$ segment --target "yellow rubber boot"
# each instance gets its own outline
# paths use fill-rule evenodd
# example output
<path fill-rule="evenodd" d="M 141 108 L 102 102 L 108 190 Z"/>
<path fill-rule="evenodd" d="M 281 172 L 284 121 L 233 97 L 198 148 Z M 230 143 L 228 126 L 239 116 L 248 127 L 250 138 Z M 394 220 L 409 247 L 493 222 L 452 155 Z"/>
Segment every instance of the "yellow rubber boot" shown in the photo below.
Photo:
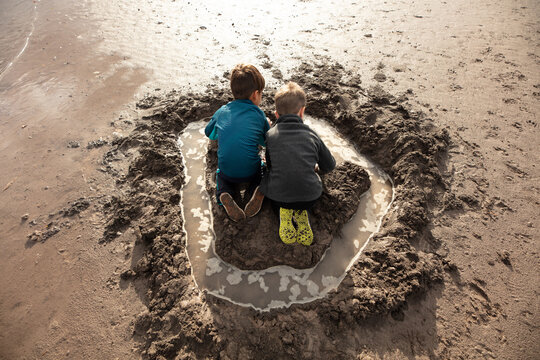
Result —
<path fill-rule="evenodd" d="M 309 223 L 309 220 L 307 210 L 298 210 L 294 212 L 294 217 L 298 226 L 297 233 L 297 241 L 301 244 L 307 246 L 311 245 L 313 240 L 313 233 Z"/>
<path fill-rule="evenodd" d="M 279 235 L 284 244 L 291 244 L 295 242 L 297 235 L 296 230 L 292 222 L 293 210 L 291 209 L 280 208 L 280 220 Z"/>

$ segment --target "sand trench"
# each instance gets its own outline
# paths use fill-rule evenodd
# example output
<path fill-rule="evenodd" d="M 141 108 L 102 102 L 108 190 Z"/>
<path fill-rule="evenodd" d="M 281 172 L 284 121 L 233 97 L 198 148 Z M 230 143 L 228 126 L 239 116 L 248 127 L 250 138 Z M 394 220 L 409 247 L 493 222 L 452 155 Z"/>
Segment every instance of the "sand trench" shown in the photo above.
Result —
<path fill-rule="evenodd" d="M 297 340 L 288 353 L 299 358 L 310 358 L 300 344 L 306 344 L 310 321 L 297 321 L 307 313 L 316 316 L 319 328 L 335 331 L 338 323 L 351 324 L 367 318 L 387 314 L 399 319 L 409 297 L 427 290 L 431 283 L 441 281 L 443 270 L 453 271 L 451 265 L 436 251 L 440 244 L 426 228 L 430 218 L 429 206 L 437 203 L 447 190 L 440 173 L 449 139 L 446 131 L 435 128 L 429 118 L 407 106 L 406 94 L 397 98 L 377 88 L 367 90 L 360 87 L 356 77 L 338 64 L 304 64 L 297 68 L 297 75 L 292 77 L 308 92 L 307 114 L 325 119 L 391 177 L 395 186 L 395 199 L 379 230 L 361 256 L 354 262 L 337 288 L 318 300 L 264 313 L 241 308 L 198 290 L 191 276 L 191 265 L 186 253 L 186 238 L 182 233 L 183 222 L 179 204 L 181 200 L 180 192 L 186 183 L 182 161 L 176 139 L 189 123 L 208 118 L 220 106 L 230 100 L 227 89 L 211 88 L 203 95 L 172 92 L 162 97 L 148 97 L 139 103 L 140 109 L 147 109 L 150 114 L 137 121 L 137 126 L 131 135 L 116 142 L 107 158 L 113 158 L 116 151 L 133 157 L 126 176 L 118 179 L 119 195 L 112 198 L 105 207 L 110 217 L 102 241 L 113 241 L 117 233 L 129 226 L 137 228 L 142 256 L 121 275 L 125 281 L 134 278 L 145 279 L 148 311 L 140 315 L 135 322 L 134 334 L 142 343 L 144 358 L 172 357 L 181 354 L 197 357 L 236 356 L 226 345 L 233 338 L 242 348 L 264 354 L 263 358 L 277 358 L 283 343 L 274 328 L 277 319 Z M 261 107 L 271 118 L 273 89 L 269 89 Z M 340 174 L 345 177 L 355 172 L 349 168 Z M 234 226 L 226 224 L 227 229 L 234 232 Z M 331 234 L 337 229 L 327 229 Z"/>
<path fill-rule="evenodd" d="M 276 236 L 278 223 L 267 206 L 260 215 L 262 220 L 231 224 L 239 233 L 229 239 L 222 233 L 216 237 L 212 212 L 217 214 L 220 210 L 215 209 L 215 195 L 211 201 L 204 178 L 210 179 L 213 171 L 205 171 L 207 140 L 202 132 L 206 123 L 202 121 L 191 123 L 185 128 L 179 139 L 180 149 L 183 154 L 186 182 L 182 190 L 182 201 L 184 229 L 187 235 L 187 251 L 192 267 L 194 278 L 200 289 L 241 306 L 250 306 L 256 310 L 263 311 L 289 306 L 294 303 L 306 303 L 323 297 L 338 286 L 348 270 L 359 256 L 373 234 L 379 229 L 382 218 L 390 206 L 393 195 L 391 181 L 387 175 L 356 152 L 354 148 L 321 120 L 306 117 L 305 122 L 317 131 L 330 148 L 339 164 L 349 161 L 348 167 L 356 165 L 367 169 L 370 176 L 371 188 L 358 197 L 342 196 L 341 207 L 357 204 L 357 211 L 348 217 L 336 218 L 334 224 L 345 225 L 342 231 L 343 236 L 332 240 L 332 234 L 321 230 L 319 226 L 315 227 L 315 242 L 325 241 L 322 251 L 309 252 L 310 248 L 304 248 L 300 245 L 284 246 Z M 359 192 L 367 188 L 353 178 L 345 181 L 347 187 L 357 187 Z M 235 255 L 231 257 L 231 251 L 216 254 L 216 240 L 227 243 L 218 247 L 222 250 L 231 246 Z M 312 267 L 298 269 L 298 265 L 307 264 L 297 259 L 308 257 L 316 262 Z M 247 250 L 239 254 L 232 244 L 239 243 L 248 243 Z M 327 192 L 337 192 L 342 184 L 328 187 Z M 319 211 L 337 211 L 333 206 L 323 209 L 327 204 L 323 203 Z M 230 259 L 239 263 L 240 269 L 222 258 Z M 259 269 L 253 265 L 267 265 L 266 269 Z M 271 222 L 273 226 L 259 226 Z M 312 218 L 312 222 L 317 222 L 319 218 Z M 220 221 L 226 219 L 220 214 Z M 213 181 L 209 188 L 215 187 Z"/>

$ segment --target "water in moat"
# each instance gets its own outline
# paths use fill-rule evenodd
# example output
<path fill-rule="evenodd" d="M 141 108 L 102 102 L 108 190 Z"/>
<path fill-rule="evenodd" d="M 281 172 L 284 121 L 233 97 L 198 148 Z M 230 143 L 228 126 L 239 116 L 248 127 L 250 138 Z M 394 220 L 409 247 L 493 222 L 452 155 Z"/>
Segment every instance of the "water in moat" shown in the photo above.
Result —
<path fill-rule="evenodd" d="M 192 273 L 199 288 L 215 296 L 225 299 L 242 306 L 250 306 L 257 310 L 267 311 L 273 308 L 287 307 L 294 303 L 306 303 L 325 296 L 328 292 L 336 288 L 343 279 L 347 271 L 357 259 L 373 234 L 378 231 L 382 218 L 388 210 L 393 199 L 393 188 L 389 176 L 363 156 L 329 124 L 325 121 L 306 116 L 304 121 L 319 134 L 332 153 L 338 163 L 346 160 L 361 166 L 368 172 L 371 182 L 371 187 L 362 197 L 357 213 L 343 228 L 341 237 L 336 237 L 321 259 L 314 267 L 306 269 L 296 269 L 289 266 L 275 266 L 262 270 L 242 270 L 222 260 L 216 253 L 214 247 L 215 236 L 213 230 L 213 220 L 211 206 L 217 206 L 210 198 L 205 188 L 205 174 L 208 140 L 204 135 L 205 122 L 200 121 L 189 124 L 179 138 L 179 144 L 184 159 L 186 172 L 186 183 L 182 190 L 182 204 L 184 220 L 184 230 L 187 235 L 187 251 L 192 267 Z"/>

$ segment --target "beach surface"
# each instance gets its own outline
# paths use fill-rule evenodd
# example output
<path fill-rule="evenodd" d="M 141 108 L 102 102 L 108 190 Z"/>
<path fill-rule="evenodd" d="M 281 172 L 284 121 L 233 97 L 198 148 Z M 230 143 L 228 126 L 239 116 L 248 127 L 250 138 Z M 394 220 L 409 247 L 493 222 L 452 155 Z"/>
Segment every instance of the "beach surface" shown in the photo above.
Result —
<path fill-rule="evenodd" d="M 536 359 L 540 350 L 539 172 L 540 53 L 540 5 L 534 1 L 375 2 L 276 1 L 266 5 L 210 1 L 204 4 L 175 1 L 128 2 L 46 0 L 0 4 L 0 267 L 0 359 L 196 358 L 463 359 Z M 388 142 L 395 135 L 407 145 L 425 144 L 426 168 L 435 180 L 416 186 L 414 194 L 430 194 L 419 208 L 421 226 L 413 230 L 406 200 L 413 174 L 398 171 L 402 155 L 381 149 L 371 155 L 398 183 L 398 204 L 384 224 L 379 240 L 369 244 L 341 286 L 325 300 L 261 314 L 200 292 L 193 281 L 183 246 L 152 248 L 173 231 L 181 235 L 182 219 L 173 213 L 184 180 L 180 163 L 171 164 L 171 150 L 186 122 L 205 119 L 228 98 L 226 73 L 238 62 L 255 63 L 267 80 L 265 111 L 271 111 L 271 92 L 285 81 L 295 79 L 308 90 L 314 115 L 325 118 L 361 148 L 370 138 L 360 134 L 361 125 L 372 120 L 382 130 L 373 133 Z M 418 123 L 417 134 L 409 139 L 404 129 Z M 171 173 L 164 181 L 155 174 L 164 169 Z M 345 118 L 359 121 L 350 132 Z M 405 124 L 390 117 L 392 113 L 407 118 Z M 391 233 L 395 246 L 383 248 Z M 144 157 L 164 166 L 155 170 Z M 397 259 L 404 268 L 388 270 Z M 409 224 L 401 239 L 402 219 Z M 157 113 L 161 114 L 147 121 L 142 117 Z M 411 278 L 413 266 L 421 274 Z M 407 247 L 408 258 L 397 246 Z M 151 106 L 140 106 L 144 97 Z M 173 239 L 182 245 L 183 235 Z"/>

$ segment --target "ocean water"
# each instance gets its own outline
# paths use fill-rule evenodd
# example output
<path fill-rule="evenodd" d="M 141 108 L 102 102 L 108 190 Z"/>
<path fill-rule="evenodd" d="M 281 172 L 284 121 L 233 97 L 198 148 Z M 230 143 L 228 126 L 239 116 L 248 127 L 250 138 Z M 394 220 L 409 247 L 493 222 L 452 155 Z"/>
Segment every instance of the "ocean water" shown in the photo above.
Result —
<path fill-rule="evenodd" d="M 30 38 L 34 30 L 34 26 L 37 15 L 37 1 L 27 0 L 0 0 L 0 79 L 26 50 Z"/>
<path fill-rule="evenodd" d="M 295 2 L 279 0 L 263 4 L 238 0 L 227 1 L 210 0 L 202 2 L 165 0 L 138 1 L 118 0 L 83 0 L 79 1 L 59 0 L 0 0 L 0 80 L 19 57 L 26 67 L 8 80 L 13 85 L 29 67 L 43 69 L 51 77 L 63 80 L 66 73 L 60 70 L 50 71 L 55 64 L 69 63 L 68 70 L 75 66 L 89 66 L 88 73 L 83 69 L 77 69 L 79 76 L 107 78 L 119 69 L 144 71 L 149 80 L 142 92 L 155 89 L 187 88 L 194 91 L 204 91 L 207 85 L 227 82 L 222 75 L 236 64 L 241 62 L 257 64 L 270 86 L 277 86 L 295 72 L 295 68 L 305 60 L 324 60 L 330 54 L 361 71 L 367 71 L 366 59 L 380 59 L 379 49 L 365 43 L 372 41 L 358 34 L 371 33 L 379 15 L 371 9 L 382 6 L 379 1 L 371 0 L 346 5 L 335 1 L 326 2 L 321 0 Z M 95 66 L 95 59 L 108 57 L 112 66 Z M 29 76 L 27 82 L 36 78 L 35 73 Z"/>

